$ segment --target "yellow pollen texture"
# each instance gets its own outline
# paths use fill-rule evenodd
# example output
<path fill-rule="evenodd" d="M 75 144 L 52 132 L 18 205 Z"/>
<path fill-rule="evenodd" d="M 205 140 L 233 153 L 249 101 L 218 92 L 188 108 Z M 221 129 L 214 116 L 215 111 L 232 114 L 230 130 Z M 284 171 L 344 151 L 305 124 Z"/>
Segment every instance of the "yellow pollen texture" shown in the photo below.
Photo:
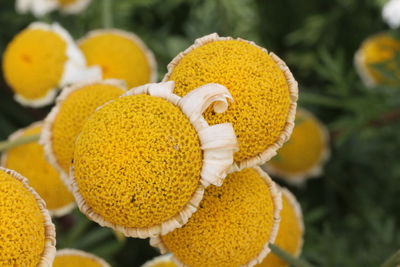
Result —
<path fill-rule="evenodd" d="M 274 167 L 279 172 L 289 175 L 302 174 L 321 163 L 322 156 L 326 148 L 324 133 L 318 121 L 313 117 L 307 113 L 300 110 L 298 110 L 296 117 L 295 126 L 290 139 L 279 151 L 277 156 L 272 159 L 268 164 Z"/>
<path fill-rule="evenodd" d="M 152 73 L 151 65 L 143 49 L 133 40 L 121 34 L 110 32 L 106 32 L 86 38 L 84 41 L 80 43 L 80 47 L 86 58 L 89 65 L 97 65 L 101 67 L 103 72 L 103 78 L 113 78 L 125 80 L 129 88 L 130 87 L 136 87 L 150 82 Z"/>
<path fill-rule="evenodd" d="M 207 188 L 199 209 L 189 220 L 187 224 L 162 237 L 163 242 L 167 249 L 173 253 L 175 257 L 188 266 L 197 267 L 228 267 L 241 266 L 256 258 L 270 238 L 273 225 L 274 205 L 270 190 L 264 179 L 253 169 L 245 169 L 240 172 L 229 175 L 221 187 L 211 186 Z"/>
<path fill-rule="evenodd" d="M 100 106 L 124 93 L 124 90 L 114 85 L 98 83 L 84 86 L 70 93 L 60 106 L 57 114 L 52 125 L 51 132 L 52 133 L 51 144 L 52 150 L 57 162 L 68 175 L 73 157 L 75 140 L 82 128 L 87 118 Z"/>
<path fill-rule="evenodd" d="M 29 179 L 29 183 L 39 194 L 45 201 L 46 205 L 49 210 L 56 210 L 64 207 L 69 204 L 73 203 L 74 199 L 72 195 L 65 186 L 56 170 L 48 163 L 45 157 L 43 147 L 36 142 L 33 142 L 16 147 L 10 150 L 8 150 L 4 167 L 15 170 L 24 176 Z M 21 136 L 26 136 L 39 134 L 42 128 L 40 125 L 38 125 L 24 130 Z"/>
<path fill-rule="evenodd" d="M 91 116 L 84 126 L 77 140 L 74 158 L 74 174 L 80 193 L 88 206 L 107 221 L 126 227 L 138 228 L 155 226 L 177 215 L 185 206 L 192 197 L 199 184 L 203 156 L 197 133 L 188 119 L 177 106 L 163 99 L 147 95 L 135 95 L 120 98 L 106 105 Z"/>
<path fill-rule="evenodd" d="M 221 114 L 215 114 L 210 107 L 204 115 L 207 121 L 211 124 L 224 123 L 228 122 L 232 123 L 241 149 L 235 153 L 234 161 L 239 162 L 253 157 L 264 151 L 276 142 L 283 130 L 288 117 L 290 101 L 288 84 L 283 72 L 268 54 L 259 48 L 244 41 L 234 40 L 212 42 L 199 47 L 185 55 L 174 68 L 169 79 L 176 82 L 174 93 L 182 96 L 196 88 L 207 83 L 218 83 L 227 87 L 234 99 L 234 103 L 230 104 L 228 110 Z"/>
<path fill-rule="evenodd" d="M 384 33 L 373 36 L 366 40 L 363 44 L 361 48 L 361 52 L 364 57 L 365 62 L 361 64 L 365 64 L 370 74 L 375 81 L 380 82 L 385 82 L 386 77 L 385 77 L 377 70 L 372 66 L 373 64 L 382 63 L 386 61 L 392 60 L 395 58 L 396 54 L 400 53 L 400 40 L 398 40 L 388 34 Z M 399 65 L 394 64 L 388 65 L 389 71 L 394 71 L 400 78 L 400 72 Z"/>
<path fill-rule="evenodd" d="M 154 259 L 154 262 L 150 263 L 146 263 L 145 267 L 177 267 L 177 266 L 170 258 L 161 260 L 157 260 L 157 258 L 160 258 L 164 256 L 161 256 Z"/>
<path fill-rule="evenodd" d="M 64 69 L 64 65 L 67 59 L 66 54 L 67 44 L 58 34 L 40 29 L 26 29 L 17 35 L 7 47 L 4 56 L 3 63 L 3 67 L 5 78 L 10 87 L 18 94 L 27 99 L 34 100 L 42 98 L 46 96 L 50 90 L 57 88 L 63 74 Z"/>
<path fill-rule="evenodd" d="M 44 219 L 42 213 L 36 200 L 32 193 L 24 187 L 22 183 L 0 169 L 0 261 L 0 266 L 17 266 L 36 267 L 41 259 L 41 255 L 44 249 L 45 243 L 45 234 Z"/>
<path fill-rule="evenodd" d="M 296 212 L 295 208 L 286 195 L 282 193 L 282 203 L 283 205 L 281 213 L 281 220 L 278 233 L 276 240 L 274 244 L 285 251 L 294 256 L 297 256 L 297 254 L 301 248 L 303 231 L 302 228 L 302 222 L 300 222 Z M 274 254 L 270 252 L 261 264 L 256 265 L 256 267 L 284 267 L 289 266 L 287 263 Z"/>
<path fill-rule="evenodd" d="M 81 255 L 57 255 L 54 261 L 53 266 L 54 267 L 77 267 L 81 266 L 84 267 L 102 267 L 103 265 L 101 264 L 96 260 L 92 258 L 83 256 Z"/>

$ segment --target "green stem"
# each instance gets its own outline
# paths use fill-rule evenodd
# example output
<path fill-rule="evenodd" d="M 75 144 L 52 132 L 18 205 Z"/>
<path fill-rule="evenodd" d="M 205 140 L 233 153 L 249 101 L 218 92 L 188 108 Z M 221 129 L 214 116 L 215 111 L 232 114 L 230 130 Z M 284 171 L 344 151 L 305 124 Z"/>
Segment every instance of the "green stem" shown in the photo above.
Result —
<path fill-rule="evenodd" d="M 102 0 L 102 18 L 103 28 L 108 29 L 112 28 L 113 26 L 113 19 L 112 4 L 112 0 Z"/>
<path fill-rule="evenodd" d="M 399 265 L 400 263 L 400 250 L 399 250 L 395 253 L 382 264 L 381 267 L 394 267 Z"/>
<path fill-rule="evenodd" d="M 39 140 L 40 134 L 38 134 L 34 135 L 24 136 L 11 141 L 4 141 L 0 142 L 0 152 L 2 152 L 9 149 L 25 144 L 37 141 Z"/>
<path fill-rule="evenodd" d="M 269 246 L 272 252 L 289 264 L 292 266 L 297 267 L 312 267 L 314 266 L 303 260 L 299 259 L 295 257 L 278 247 L 272 244 L 269 244 Z"/>

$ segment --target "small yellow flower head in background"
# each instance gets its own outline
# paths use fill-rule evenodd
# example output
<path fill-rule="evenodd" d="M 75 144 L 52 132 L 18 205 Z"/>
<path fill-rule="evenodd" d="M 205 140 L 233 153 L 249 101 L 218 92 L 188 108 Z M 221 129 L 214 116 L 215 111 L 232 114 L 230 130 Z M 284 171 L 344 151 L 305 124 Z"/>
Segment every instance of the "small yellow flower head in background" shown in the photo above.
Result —
<path fill-rule="evenodd" d="M 37 17 L 41 17 L 55 10 L 59 9 L 62 13 L 67 14 L 74 14 L 82 12 L 91 2 L 91 0 L 16 0 L 16 9 L 18 13 L 22 14 L 31 13 Z"/>
<path fill-rule="evenodd" d="M 163 255 L 156 257 L 142 265 L 142 267 L 178 267 L 172 260 L 171 256 L 173 256 L 170 254 L 166 254 L 168 255 Z"/>
<path fill-rule="evenodd" d="M 93 221 L 121 232 L 126 236 L 145 238 L 162 233 L 167 233 L 183 225 L 196 210 L 203 196 L 204 188 L 210 184 L 221 185 L 233 161 L 233 154 L 237 149 L 237 141 L 232 126 L 228 123 L 209 126 L 202 116 L 203 111 L 212 104 L 215 112 L 224 112 L 228 107 L 227 99 L 232 97 L 226 88 L 217 84 L 206 84 L 182 98 L 172 93 L 174 86 L 173 82 L 156 84 L 149 84 L 132 89 L 119 98 L 104 105 L 89 117 L 77 139 L 75 146 L 74 161 L 71 173 L 73 192 L 80 210 Z"/>
<path fill-rule="evenodd" d="M 5 51 L 3 59 L 3 68 L 6 81 L 15 93 L 15 99 L 22 104 L 27 106 L 38 107 L 50 104 L 55 98 L 58 88 L 67 84 L 78 81 L 95 79 L 101 77 L 101 70 L 97 67 L 87 68 L 85 59 L 80 51 L 67 31 L 57 24 L 47 24 L 38 22 L 34 22 L 24 30 L 15 36 L 13 40 L 9 43 Z"/>
<path fill-rule="evenodd" d="M 210 108 L 204 115 L 207 121 L 211 124 L 228 122 L 232 123 L 238 138 L 240 149 L 235 155 L 235 163 L 239 169 L 261 164 L 270 159 L 289 137 L 293 127 L 298 93 L 297 83 L 285 63 L 274 54 L 267 51 L 253 43 L 242 39 L 233 39 L 229 37 L 220 37 L 215 33 L 196 40 L 194 44 L 176 57 L 168 66 L 168 72 L 162 81 L 172 80 L 176 83 L 175 91 L 178 95 L 183 96 L 192 90 L 206 83 L 216 83 L 226 86 L 236 100 L 225 114 L 215 114 Z"/>
<path fill-rule="evenodd" d="M 269 176 L 258 167 L 253 167 L 229 174 L 224 183 L 221 187 L 211 186 L 207 188 L 199 209 L 189 220 L 187 224 L 166 235 L 156 237 L 151 239 L 151 244 L 159 248 L 162 253 L 171 252 L 174 260 L 178 266 L 190 266 L 194 267 L 213 266 L 223 267 L 252 266 L 262 261 L 270 251 L 268 243 L 274 243 L 278 230 L 282 205 L 281 193 Z"/>
<path fill-rule="evenodd" d="M 92 82 L 75 84 L 67 88 L 65 88 L 57 99 L 56 104 L 48 115 L 45 120 L 40 142 L 44 146 L 46 155 L 49 162 L 61 173 L 61 177 L 68 186 L 70 186 L 69 171 L 73 157 L 75 140 L 82 128 L 87 118 L 100 106 L 111 100 L 116 98 L 123 94 L 126 90 L 124 82 L 116 80 L 105 80 Z"/>
<path fill-rule="evenodd" d="M 102 259 L 97 256 L 80 250 L 72 249 L 63 249 L 57 251 L 56 256 L 54 262 L 52 266 L 55 267 L 111 267 L 106 261 Z"/>
<path fill-rule="evenodd" d="M 399 55 L 400 51 L 400 40 L 389 34 L 384 32 L 372 36 L 365 40 L 355 55 L 354 62 L 359 75 L 366 86 L 371 87 L 380 84 L 390 85 L 394 82 L 391 78 L 384 75 L 378 70 L 374 64 L 386 64 L 381 67 L 386 71 L 392 73 L 399 81 L 400 77 L 400 66 L 399 62 L 394 62 L 396 55 Z"/>
<path fill-rule="evenodd" d="M 89 32 L 87 35 L 79 40 L 78 44 L 84 54 L 89 65 L 97 65 L 101 67 L 104 79 L 111 78 L 124 80 L 127 84 L 129 88 L 136 87 L 147 83 L 156 81 L 157 67 L 155 59 L 153 54 L 139 37 L 130 32 L 114 29 L 107 30 L 97 30 Z"/>
<path fill-rule="evenodd" d="M 288 253 L 298 258 L 300 255 L 303 243 L 304 227 L 302 212 L 300 206 L 295 197 L 291 192 L 284 188 L 281 189 L 282 195 L 282 203 L 281 220 L 278 233 L 276 240 L 274 244 Z M 279 257 L 270 252 L 261 264 L 256 265 L 256 267 L 288 267 L 289 265 Z"/>
<path fill-rule="evenodd" d="M 59 174 L 48 162 L 45 158 L 43 147 L 37 142 L 31 142 L 33 143 L 24 144 L 9 150 L 3 154 L 1 160 L 2 164 L 5 168 L 12 169 L 20 173 L 29 179 L 30 184 L 40 195 L 45 201 L 51 215 L 56 216 L 63 216 L 72 210 L 75 206 L 75 202 L 73 196 L 69 191 L 61 179 Z M 35 123 L 28 127 L 20 130 L 11 135 L 9 140 L 13 140 L 25 136 L 39 134 L 42 129 L 42 122 L 38 123 Z"/>
<path fill-rule="evenodd" d="M 277 156 L 265 164 L 268 172 L 272 174 L 275 174 L 283 179 L 287 182 L 293 184 L 301 184 L 308 178 L 316 177 L 322 173 L 323 165 L 328 159 L 330 154 L 329 143 L 329 135 L 327 130 L 317 118 L 309 112 L 303 109 L 297 110 L 295 126 L 291 137 L 287 143 L 280 149 Z"/>
<path fill-rule="evenodd" d="M 28 184 L 27 179 L 14 171 L 0 167 L 0 241 L 0 263 L 4 266 L 25 266 L 29 267 L 44 266 L 51 266 L 56 252 L 55 245 L 55 228 L 52 222 L 49 213 L 46 209 L 46 204 L 41 198 Z"/>

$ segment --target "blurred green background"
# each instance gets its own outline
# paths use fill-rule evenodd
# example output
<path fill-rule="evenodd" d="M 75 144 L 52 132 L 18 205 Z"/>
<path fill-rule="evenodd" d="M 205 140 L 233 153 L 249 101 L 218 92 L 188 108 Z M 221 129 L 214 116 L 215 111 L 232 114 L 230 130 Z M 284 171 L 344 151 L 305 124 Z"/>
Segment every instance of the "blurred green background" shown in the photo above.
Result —
<path fill-rule="evenodd" d="M 158 62 L 160 79 L 166 71 L 166 65 L 178 53 L 193 43 L 194 39 L 216 31 L 223 36 L 239 37 L 254 41 L 277 54 L 286 61 L 300 85 L 300 105 L 312 111 L 329 127 L 331 133 L 332 158 L 326 165 L 324 175 L 317 179 L 310 180 L 305 186 L 298 188 L 289 187 L 299 199 L 303 210 L 306 226 L 305 242 L 302 257 L 317 266 L 377 266 L 400 247 L 400 85 L 389 87 L 366 88 L 357 75 L 353 65 L 353 55 L 365 38 L 375 33 L 388 30 L 380 15 L 383 0 L 303 0 L 257 0 L 115 0 L 112 4 L 114 26 L 134 32 L 140 36 L 154 52 Z M 115 266 L 138 266 L 159 253 L 148 245 L 148 240 L 130 239 L 118 240 L 111 231 L 89 221 L 76 210 L 73 214 L 56 220 L 58 231 L 58 247 L 74 247 L 98 254 Z M 6 139 L 10 133 L 37 120 L 44 118 L 50 108 L 34 109 L 25 108 L 13 101 L 11 92 L 0 75 L 0 140 Z M 101 14 L 101 0 L 95 0 L 84 13 L 72 16 L 64 16 L 55 12 L 41 19 L 47 22 L 58 21 L 76 38 L 83 36 L 87 31 L 102 27 Z M 0 0 L 0 54 L 15 34 L 36 19 L 32 16 L 16 14 L 13 0 Z"/>

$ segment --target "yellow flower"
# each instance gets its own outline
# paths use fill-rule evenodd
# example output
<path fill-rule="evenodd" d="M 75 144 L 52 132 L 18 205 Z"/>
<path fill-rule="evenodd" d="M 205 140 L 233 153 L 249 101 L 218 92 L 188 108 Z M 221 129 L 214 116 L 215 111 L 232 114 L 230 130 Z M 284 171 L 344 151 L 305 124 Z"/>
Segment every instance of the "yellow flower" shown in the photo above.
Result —
<path fill-rule="evenodd" d="M 170 253 L 169 255 L 164 255 L 156 257 L 153 259 L 145 263 L 142 267 L 179 267 L 172 261 Z"/>
<path fill-rule="evenodd" d="M 354 61 L 357 71 L 365 84 L 370 87 L 380 84 L 391 85 L 394 81 L 390 77 L 386 77 L 376 68 L 375 64 L 382 64 L 395 59 L 396 55 L 399 55 L 400 51 L 400 41 L 388 33 L 381 33 L 372 36 L 365 40 L 357 52 L 356 52 Z M 400 64 L 395 62 L 390 62 L 390 63 L 383 65 L 384 70 L 391 73 L 400 81 Z"/>
<path fill-rule="evenodd" d="M 111 267 L 107 262 L 97 256 L 80 250 L 72 249 L 64 249 L 57 251 L 57 253 L 52 267 Z"/>
<path fill-rule="evenodd" d="M 174 82 L 156 84 L 149 84 L 131 90 L 121 97 L 106 104 L 89 117 L 76 140 L 72 177 L 75 197 L 80 208 L 88 217 L 101 225 L 111 227 L 127 236 L 146 238 L 161 233 L 166 233 L 184 224 L 196 209 L 203 195 L 204 187 L 210 184 L 220 185 L 233 161 L 233 153 L 237 148 L 236 138 L 231 124 L 220 124 L 209 126 L 201 115 L 204 109 L 215 102 L 214 109 L 218 112 L 224 112 L 227 107 L 227 98 L 231 97 L 225 87 L 215 84 L 209 84 L 199 88 L 183 98 L 172 93 Z"/>
<path fill-rule="evenodd" d="M 69 186 L 70 182 L 68 178 L 69 170 L 73 157 L 75 140 L 87 118 L 100 106 L 111 100 L 116 98 L 125 92 L 125 87 L 122 82 L 111 80 L 75 84 L 63 90 L 61 94 L 57 99 L 57 103 L 48 115 L 45 120 L 40 142 L 44 145 L 46 155 L 50 163 L 60 172 L 65 183 Z"/>
<path fill-rule="evenodd" d="M 235 155 L 235 162 L 240 169 L 264 163 L 276 154 L 276 150 L 289 138 L 292 129 L 298 94 L 297 84 L 285 63 L 275 55 L 249 41 L 227 37 L 220 37 L 215 33 L 196 40 L 194 44 L 176 57 L 168 66 L 168 71 L 163 81 L 171 80 L 176 82 L 175 92 L 181 96 L 206 83 L 214 82 L 226 86 L 231 93 L 235 101 L 224 114 L 216 114 L 209 110 L 205 113 L 205 117 L 210 124 L 228 122 L 232 123 L 238 138 L 240 149 Z"/>
<path fill-rule="evenodd" d="M 43 147 L 37 142 L 24 144 L 7 151 L 2 156 L 2 166 L 17 171 L 29 179 L 30 184 L 40 195 L 44 199 L 51 214 L 55 216 L 63 216 L 72 210 L 75 206 L 73 195 L 68 190 L 62 181 L 57 171 L 45 159 Z M 28 127 L 20 130 L 11 135 L 9 139 L 13 140 L 23 136 L 39 134 L 42 128 L 42 123 L 35 123 Z"/>
<path fill-rule="evenodd" d="M 79 41 L 79 45 L 85 56 L 89 65 L 98 65 L 102 68 L 103 74 L 103 78 L 112 78 L 125 80 L 129 88 L 142 85 L 156 80 L 156 74 L 157 68 L 153 53 L 148 49 L 141 39 L 133 33 L 115 29 L 110 30 L 97 30 L 90 32 Z"/>
<path fill-rule="evenodd" d="M 1 242 L 0 249 L 0 263 L 4 266 L 22 266 L 31 267 L 40 266 L 47 263 L 51 264 L 54 258 L 55 252 L 55 229 L 48 212 L 45 207 L 45 203 L 40 197 L 28 184 L 27 179 L 14 171 L 0 167 L 0 212 L 1 216 L 0 231 L 0 238 Z"/>
<path fill-rule="evenodd" d="M 79 13 L 85 9 L 90 4 L 91 0 L 16 0 L 16 9 L 18 13 L 22 14 L 31 13 L 37 17 L 41 17 L 48 13 L 58 9 L 63 13 L 68 14 L 74 14 Z"/>
<path fill-rule="evenodd" d="M 317 176 L 321 174 L 323 165 L 329 157 L 330 152 L 329 147 L 329 137 L 327 129 L 309 112 L 303 109 L 299 109 L 296 115 L 296 123 L 291 138 L 280 150 L 277 156 L 267 163 L 266 167 L 269 172 L 277 175 L 286 180 L 287 182 L 296 184 L 304 182 L 305 179 Z"/>
<path fill-rule="evenodd" d="M 228 175 L 224 184 L 220 187 L 211 186 L 207 188 L 199 209 L 189 220 L 187 224 L 168 234 L 151 239 L 151 244 L 160 248 L 163 254 L 167 251 L 172 252 L 174 260 L 185 266 L 200 267 L 217 267 L 252 266 L 261 261 L 269 252 L 269 243 L 274 242 L 279 226 L 281 206 L 281 194 L 267 174 L 258 167 L 245 169 Z"/>
<path fill-rule="evenodd" d="M 282 188 L 282 202 L 283 204 L 281 214 L 281 220 L 277 237 L 276 238 L 275 245 L 292 255 L 296 257 L 300 255 L 302 246 L 303 244 L 304 226 L 302 214 L 300 206 L 293 194 L 285 188 Z M 289 266 L 287 263 L 274 254 L 270 252 L 261 264 L 256 265 L 256 267 L 285 267 Z"/>
<path fill-rule="evenodd" d="M 85 59 L 77 47 L 68 33 L 62 27 L 57 24 L 48 25 L 43 23 L 35 22 L 18 34 L 6 48 L 3 59 L 3 68 L 6 81 L 15 93 L 15 99 L 22 104 L 34 107 L 44 106 L 52 102 L 56 95 L 58 88 L 69 83 L 91 78 L 101 77 L 100 69 L 96 67 L 87 69 Z"/>

